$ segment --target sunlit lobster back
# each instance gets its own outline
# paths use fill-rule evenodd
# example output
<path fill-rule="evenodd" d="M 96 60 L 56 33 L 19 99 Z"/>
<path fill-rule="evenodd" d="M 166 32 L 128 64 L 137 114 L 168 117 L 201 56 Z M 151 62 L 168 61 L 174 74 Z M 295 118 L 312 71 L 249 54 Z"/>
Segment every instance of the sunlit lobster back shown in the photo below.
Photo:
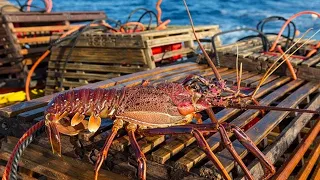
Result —
<path fill-rule="evenodd" d="M 190 75 L 181 83 L 162 83 L 155 86 L 151 86 L 144 83 L 140 86 L 124 88 L 119 90 L 113 89 L 88 89 L 72 90 L 61 94 L 55 97 L 49 104 L 45 112 L 47 132 L 54 152 L 61 154 L 61 145 L 59 133 L 70 135 L 76 135 L 82 130 L 87 129 L 91 132 L 97 131 L 101 123 L 101 118 L 109 117 L 113 119 L 118 118 L 128 122 L 136 123 L 140 129 L 156 127 L 166 127 L 188 123 L 195 117 L 197 117 L 195 113 L 205 110 L 209 107 L 218 106 L 227 106 L 235 100 L 234 96 L 230 96 L 224 81 L 216 81 L 210 82 L 203 77 Z M 86 114 L 90 116 L 89 121 L 84 120 Z M 68 118 L 69 114 L 74 117 Z"/>

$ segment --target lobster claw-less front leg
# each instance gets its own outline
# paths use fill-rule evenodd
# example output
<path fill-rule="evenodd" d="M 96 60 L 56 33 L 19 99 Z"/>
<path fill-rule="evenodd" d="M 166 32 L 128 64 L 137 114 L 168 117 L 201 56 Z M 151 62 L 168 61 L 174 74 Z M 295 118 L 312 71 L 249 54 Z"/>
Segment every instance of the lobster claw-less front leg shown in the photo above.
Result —
<path fill-rule="evenodd" d="M 217 132 L 217 130 L 218 124 L 213 123 L 211 124 L 191 124 L 178 126 L 174 126 L 165 128 L 161 128 L 149 129 L 141 130 L 140 133 L 144 135 L 157 135 L 178 134 L 192 134 L 196 139 L 200 148 L 205 152 L 208 157 L 215 165 L 219 170 L 224 178 L 224 179 L 231 180 L 231 178 L 228 173 L 219 160 L 214 154 L 211 150 L 210 146 L 208 144 L 205 139 L 203 135 L 204 132 Z"/>
<path fill-rule="evenodd" d="M 141 150 L 136 140 L 135 136 L 135 132 L 137 129 L 137 125 L 131 123 L 126 127 L 131 145 L 135 152 L 136 157 L 138 164 L 138 178 L 142 180 L 145 180 L 146 178 L 146 158 L 144 154 Z"/>

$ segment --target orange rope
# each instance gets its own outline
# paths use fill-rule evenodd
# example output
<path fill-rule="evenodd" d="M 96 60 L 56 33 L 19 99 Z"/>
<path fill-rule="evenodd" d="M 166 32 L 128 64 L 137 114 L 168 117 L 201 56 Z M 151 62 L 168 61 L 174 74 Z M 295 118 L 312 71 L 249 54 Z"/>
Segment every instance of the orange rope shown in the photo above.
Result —
<path fill-rule="evenodd" d="M 300 12 L 290 17 L 284 24 L 279 32 L 277 37 L 269 51 L 274 51 L 281 36 L 283 32 L 289 23 L 294 19 L 299 16 L 306 14 L 314 14 L 318 16 L 320 19 L 320 14 L 316 12 L 312 11 L 304 11 Z"/>
<path fill-rule="evenodd" d="M 140 27 L 141 31 L 144 31 L 145 29 L 144 25 L 142 23 L 138 22 L 130 22 L 123 24 L 120 28 L 120 32 L 126 33 L 125 32 L 124 27 L 127 26 L 136 26 L 136 25 Z"/>
<path fill-rule="evenodd" d="M 291 74 L 293 79 L 296 80 L 297 78 L 296 74 L 293 67 L 291 63 L 283 51 L 280 45 L 278 45 L 277 48 L 278 51 L 282 54 L 284 59 L 285 59 L 286 63 Z"/>
<path fill-rule="evenodd" d="M 160 24 L 158 25 L 160 26 L 156 27 L 156 30 L 163 30 L 167 28 L 167 25 L 172 21 L 168 19 L 169 20 L 167 20 Z"/>
<path fill-rule="evenodd" d="M 160 5 L 161 5 L 162 1 L 163 0 L 158 0 L 156 4 L 156 9 L 158 14 L 157 15 L 157 21 L 159 25 L 162 24 L 161 18 L 162 12 Z"/>
<path fill-rule="evenodd" d="M 45 0 L 44 3 L 45 1 L 45 6 L 47 14 L 48 13 L 50 13 L 52 9 L 52 0 Z M 34 0 L 28 0 L 27 3 L 27 11 L 30 12 L 31 10 L 31 5 L 33 1 Z"/>
<path fill-rule="evenodd" d="M 30 90 L 29 86 L 30 86 L 31 77 L 34 71 L 39 64 L 47 57 L 50 52 L 50 50 L 46 50 L 44 54 L 34 63 L 32 67 L 28 73 L 28 74 L 25 85 L 26 96 L 28 101 L 31 100 L 30 97 Z"/>
<path fill-rule="evenodd" d="M 30 84 L 32 75 L 37 66 L 47 57 L 50 52 L 50 50 L 47 50 L 33 65 L 29 72 L 28 73 L 27 78 L 25 83 L 25 87 L 26 97 L 28 101 L 31 100 L 30 95 Z M 83 25 L 82 26 L 78 26 L 66 32 L 62 35 L 61 35 L 59 39 L 63 38 L 67 36 L 80 29 Z M 106 23 L 101 23 L 107 27 L 110 27 L 110 25 Z M 96 24 L 93 24 L 89 26 L 96 26 Z"/>
<path fill-rule="evenodd" d="M 320 47 L 320 41 L 319 44 L 318 42 L 316 46 L 314 46 L 314 47 L 306 56 L 306 58 L 309 58 L 310 57 L 317 52 Z"/>

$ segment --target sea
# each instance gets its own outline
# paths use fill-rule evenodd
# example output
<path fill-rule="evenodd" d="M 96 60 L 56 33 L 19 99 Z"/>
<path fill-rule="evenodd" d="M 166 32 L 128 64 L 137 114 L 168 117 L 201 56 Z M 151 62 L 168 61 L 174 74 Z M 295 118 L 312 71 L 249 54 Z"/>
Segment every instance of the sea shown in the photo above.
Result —
<path fill-rule="evenodd" d="M 208 0 L 187 0 L 195 25 L 219 25 L 222 31 L 246 27 L 255 28 L 258 22 L 270 16 L 280 16 L 287 18 L 301 11 L 315 11 L 320 13 L 320 0 Z M 53 12 L 70 11 L 104 11 L 108 18 L 124 23 L 131 12 L 137 8 L 146 8 L 155 12 L 157 0 L 70 0 L 53 0 Z M 161 4 L 162 14 L 162 20 L 171 19 L 170 25 L 189 25 L 188 17 L 182 0 L 163 0 Z M 315 32 L 320 29 L 320 19 L 313 15 L 308 14 L 298 17 L 293 21 L 302 35 L 308 28 L 313 28 L 307 36 L 311 36 Z M 222 35 L 221 38 L 224 43 L 230 43 L 236 41 L 243 36 L 256 34 L 252 32 L 245 32 L 241 31 L 230 34 Z M 284 22 L 282 21 L 274 21 L 265 24 L 264 32 L 277 33 Z M 133 14 L 132 21 L 137 21 L 144 11 L 140 10 Z M 33 6 L 44 7 L 43 0 L 33 0 Z M 24 4 L 26 0 L 9 0 L 14 4 Z M 149 16 L 145 16 L 142 22 L 149 23 Z M 313 37 L 313 39 L 320 39 L 320 33 Z M 156 23 L 155 17 L 152 23 Z"/>

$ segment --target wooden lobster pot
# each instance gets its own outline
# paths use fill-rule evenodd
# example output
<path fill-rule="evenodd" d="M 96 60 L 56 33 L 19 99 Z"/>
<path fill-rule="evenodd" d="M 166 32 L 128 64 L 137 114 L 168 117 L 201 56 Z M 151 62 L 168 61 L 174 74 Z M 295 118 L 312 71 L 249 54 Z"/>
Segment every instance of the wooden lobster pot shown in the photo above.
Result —
<path fill-rule="evenodd" d="M 230 44 L 222 46 L 217 49 L 219 55 L 220 61 L 221 66 L 235 68 L 235 63 L 237 55 L 236 46 L 238 43 L 239 51 L 239 62 L 243 62 L 243 69 L 262 73 L 266 71 L 270 67 L 273 62 L 277 60 L 279 56 L 274 56 L 262 53 L 263 49 L 260 37 L 251 39 L 245 40 Z M 295 71 L 296 71 L 297 77 L 302 79 L 320 81 L 320 54 L 318 53 L 307 59 L 303 60 L 298 58 L 294 58 L 290 57 L 289 59 Z M 312 40 L 297 51 L 297 55 L 305 56 L 311 49 L 310 45 L 311 46 L 315 46 L 319 41 Z M 279 75 L 284 75 L 291 76 L 286 64 L 285 62 L 275 73 Z M 275 39 L 275 36 L 268 36 L 272 44 Z M 280 41 L 283 46 L 285 43 L 285 39 L 281 39 Z M 298 46 L 307 40 L 303 40 L 298 43 Z M 295 49 L 293 47 L 292 51 Z"/>
<path fill-rule="evenodd" d="M 2 25 L 0 28 L 0 80 L 3 83 L 2 86 L 7 87 L 22 87 L 28 71 L 36 60 L 38 59 L 47 48 L 52 40 L 54 40 L 51 36 L 54 34 L 59 35 L 85 22 L 95 20 L 103 20 L 107 17 L 104 12 L 77 12 L 47 13 L 25 12 L 2 12 L 0 22 Z M 34 86 L 37 82 L 44 83 L 46 75 L 47 62 L 48 58 L 36 69 L 32 84 Z"/>
<path fill-rule="evenodd" d="M 64 90 L 115 77 L 126 74 L 152 69 L 158 66 L 162 65 L 162 60 L 169 60 L 169 63 L 182 60 L 183 58 L 196 56 L 196 47 L 194 43 L 195 39 L 190 26 L 174 26 L 164 30 L 151 30 L 127 34 L 117 33 L 113 34 L 100 32 L 92 32 L 84 33 L 79 39 L 73 51 L 64 68 L 65 63 L 72 46 L 72 42 L 61 43 L 62 45 L 52 50 L 48 71 L 48 76 L 46 84 L 46 94 L 50 94 L 59 90 Z M 196 27 L 196 33 L 199 38 L 209 38 L 220 31 L 217 25 L 201 26 Z M 152 52 L 156 47 L 160 52 L 156 54 Z M 175 50 L 174 46 L 179 46 Z M 176 58 L 173 61 L 169 59 Z M 62 89 L 59 88 L 61 85 Z"/>
<path fill-rule="evenodd" d="M 302 139 L 319 120 L 315 120 L 311 114 L 300 114 L 274 111 L 268 112 L 263 116 L 259 115 L 259 110 L 245 110 L 226 108 L 224 109 L 214 109 L 219 122 L 230 122 L 244 129 L 246 133 L 270 159 L 276 168 L 280 168 L 285 160 Z M 193 136 L 187 135 L 137 137 L 138 142 L 147 159 L 147 179 L 201 179 L 208 178 L 213 179 L 219 176 L 213 164 L 207 159 L 205 154 L 197 145 Z M 272 75 L 269 80 L 264 82 L 256 96 L 261 104 L 294 108 L 301 107 L 315 110 L 320 108 L 320 102 L 319 83 L 302 80 L 293 80 L 284 76 Z M 52 156 L 50 145 L 44 132 L 42 137 L 37 138 L 33 145 L 27 148 L 23 156 L 20 166 L 29 171 L 19 171 L 21 176 L 32 178 L 39 177 L 72 179 L 79 169 L 85 169 L 88 176 L 92 176 L 93 166 L 79 168 L 78 161 Z M 142 80 L 149 80 L 152 85 L 165 81 L 171 82 L 175 81 L 180 82 L 189 74 L 198 74 L 210 78 L 214 77 L 211 69 L 207 66 L 190 62 L 169 66 L 156 68 L 151 70 L 130 74 L 83 86 L 78 88 L 118 88 L 135 86 L 141 84 Z M 43 113 L 47 104 L 55 95 L 47 96 L 0 109 L 0 137 L 7 136 L 21 136 L 32 123 L 43 119 Z M 82 158 L 82 163 L 92 162 L 103 145 L 107 134 L 111 131 L 112 121 L 105 120 L 100 134 L 95 135 L 84 132 L 77 137 L 62 136 L 62 151 L 65 156 Z M 116 173 L 121 174 L 131 179 L 136 178 L 136 168 L 137 164 L 127 136 L 120 132 L 113 143 L 104 167 Z M 205 137 L 210 147 L 234 179 L 244 177 L 230 154 L 222 145 L 219 134 L 216 133 Z M 261 177 L 263 172 L 255 158 L 230 134 L 233 146 L 254 174 L 255 179 Z M 3 167 L 17 139 L 9 137 L 7 142 L 4 141 L 0 150 L 0 171 Z M 250 87 L 256 87 L 262 75 L 257 73 L 244 70 L 243 75 L 243 86 Z M 231 85 L 236 81 L 236 69 L 226 68 L 219 68 L 218 70 L 226 81 Z M 319 146 L 316 142 L 311 146 L 310 151 Z M 108 176 L 108 171 L 101 171 L 101 176 Z M 210 121 L 204 114 L 203 119 L 205 123 Z M 315 171 L 311 171 L 310 177 L 320 170 Z"/>

